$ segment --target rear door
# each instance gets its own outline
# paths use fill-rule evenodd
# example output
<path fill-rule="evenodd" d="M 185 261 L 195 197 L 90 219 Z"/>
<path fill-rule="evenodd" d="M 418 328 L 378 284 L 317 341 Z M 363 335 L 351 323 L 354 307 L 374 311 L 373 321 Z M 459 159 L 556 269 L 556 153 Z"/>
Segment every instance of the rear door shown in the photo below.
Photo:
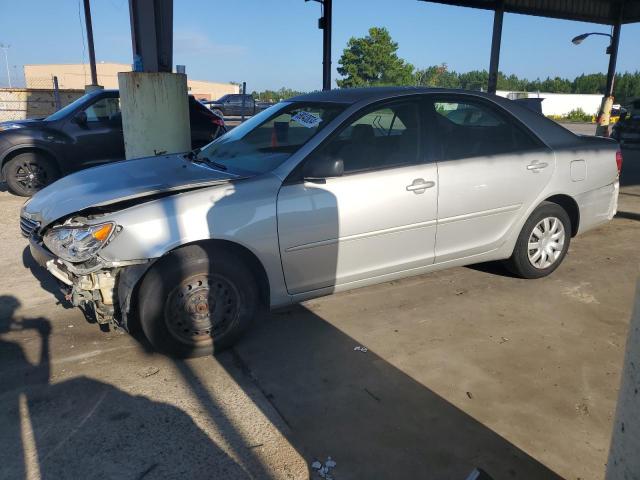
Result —
<path fill-rule="evenodd" d="M 226 115 L 231 116 L 240 116 L 242 113 L 242 95 L 230 95 L 227 101 L 228 101 L 225 110 Z"/>
<path fill-rule="evenodd" d="M 432 123 L 437 141 L 436 152 L 438 163 L 439 196 L 438 201 L 438 227 L 436 243 L 436 263 L 483 253 L 496 249 L 504 242 L 506 234 L 536 200 L 551 178 L 555 167 L 555 155 L 510 114 L 492 102 L 478 97 L 451 94 L 435 96 Z"/>
<path fill-rule="evenodd" d="M 415 97 L 367 109 L 341 127 L 331 139 L 308 157 L 305 162 L 313 162 L 327 156 L 344 161 L 344 176 L 310 180 L 293 176 L 280 188 L 277 203 L 280 250 L 287 287 L 291 294 L 298 294 L 318 289 L 351 284 L 358 281 L 423 267 L 433 263 L 437 208 L 437 169 L 435 163 L 427 163 L 421 103 Z"/>

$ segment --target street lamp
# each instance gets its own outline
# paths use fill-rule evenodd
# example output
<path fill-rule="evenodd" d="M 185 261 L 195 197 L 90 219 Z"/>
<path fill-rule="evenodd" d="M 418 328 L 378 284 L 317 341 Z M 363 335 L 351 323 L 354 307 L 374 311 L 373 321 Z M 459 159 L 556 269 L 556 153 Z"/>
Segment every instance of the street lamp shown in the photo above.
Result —
<path fill-rule="evenodd" d="M 611 34 L 599 32 L 589 32 L 591 33 L 586 33 L 579 35 L 575 37 L 571 40 L 574 45 L 578 45 L 582 43 L 586 38 L 592 35 L 597 35 L 609 37 L 611 41 L 613 41 L 613 37 Z M 608 45 L 606 53 L 610 54 L 611 45 Z"/>

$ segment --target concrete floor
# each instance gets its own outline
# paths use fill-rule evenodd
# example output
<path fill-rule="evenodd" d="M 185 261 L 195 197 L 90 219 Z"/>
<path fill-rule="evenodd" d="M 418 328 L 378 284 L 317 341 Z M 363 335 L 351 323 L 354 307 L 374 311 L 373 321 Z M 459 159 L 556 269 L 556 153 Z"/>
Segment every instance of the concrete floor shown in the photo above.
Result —
<path fill-rule="evenodd" d="M 0 270 L 3 274 L 0 293 L 0 478 L 258 478 L 291 479 L 318 478 L 310 463 L 332 457 L 338 464 L 332 472 L 335 479 L 463 479 L 477 465 L 498 479 L 603 478 L 628 324 L 638 270 L 640 229 L 640 152 L 626 152 L 619 215 L 609 224 L 574 240 L 565 263 L 551 277 L 533 282 L 512 278 L 495 265 L 459 268 L 315 300 L 263 317 L 236 348 L 215 358 L 175 361 L 148 351 L 146 346 L 125 334 L 101 332 L 78 311 L 61 305 L 53 282 L 44 272 L 33 267 L 18 229 L 18 211 L 23 199 L 0 192 Z"/>

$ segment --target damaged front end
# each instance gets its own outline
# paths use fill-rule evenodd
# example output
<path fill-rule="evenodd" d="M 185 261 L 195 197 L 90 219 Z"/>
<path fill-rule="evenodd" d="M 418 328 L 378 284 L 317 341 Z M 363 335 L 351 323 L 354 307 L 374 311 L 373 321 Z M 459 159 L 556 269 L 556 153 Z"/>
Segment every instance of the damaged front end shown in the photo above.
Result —
<path fill-rule="evenodd" d="M 133 289 L 150 264 L 150 260 L 118 262 L 107 262 L 98 255 L 97 251 L 108 244 L 122 228 L 114 224 L 106 236 L 103 224 L 84 223 L 94 219 L 83 217 L 74 217 L 41 231 L 39 224 L 23 215 L 21 219 L 21 230 L 23 235 L 29 239 L 30 251 L 32 256 L 37 263 L 48 270 L 58 281 L 65 298 L 74 306 L 81 308 L 88 318 L 105 327 L 122 327 L 128 330 L 128 320 Z M 96 250 L 83 251 L 82 247 L 87 245 Z M 98 240 L 100 245 L 93 245 Z M 69 258 L 73 254 L 77 258 Z"/>

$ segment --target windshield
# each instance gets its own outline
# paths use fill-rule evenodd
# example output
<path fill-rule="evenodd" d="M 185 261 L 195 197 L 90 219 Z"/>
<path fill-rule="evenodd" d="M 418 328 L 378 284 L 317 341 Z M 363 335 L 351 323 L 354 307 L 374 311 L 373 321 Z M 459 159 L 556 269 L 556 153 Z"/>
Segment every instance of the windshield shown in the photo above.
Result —
<path fill-rule="evenodd" d="M 320 131 L 346 107 L 344 105 L 328 103 L 283 102 L 261 112 L 204 148 L 198 153 L 197 158 L 205 158 L 232 169 L 252 174 L 258 174 L 273 170 L 287 159 Z"/>
<path fill-rule="evenodd" d="M 55 121 L 60 120 L 66 117 L 70 113 L 83 104 L 91 97 L 91 94 L 85 94 L 71 103 L 57 111 L 45 118 L 46 121 Z"/>

